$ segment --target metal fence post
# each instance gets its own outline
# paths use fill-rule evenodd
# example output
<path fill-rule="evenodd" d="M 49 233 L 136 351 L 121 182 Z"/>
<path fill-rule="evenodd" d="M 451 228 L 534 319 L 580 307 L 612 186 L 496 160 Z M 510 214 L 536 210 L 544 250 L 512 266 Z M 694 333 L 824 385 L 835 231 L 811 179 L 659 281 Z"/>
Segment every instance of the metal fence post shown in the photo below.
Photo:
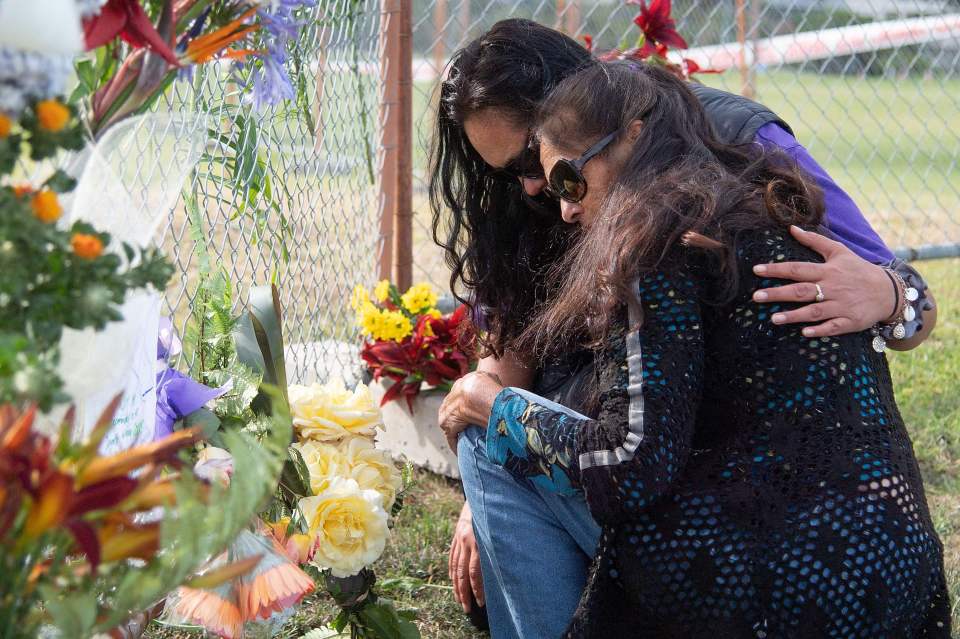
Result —
<path fill-rule="evenodd" d="M 381 72 L 384 83 L 381 117 L 383 124 L 381 146 L 383 157 L 380 179 L 381 247 L 379 257 L 380 278 L 392 278 L 400 289 L 408 288 L 412 279 L 412 11 L 412 0 L 383 0 L 381 18 Z"/>

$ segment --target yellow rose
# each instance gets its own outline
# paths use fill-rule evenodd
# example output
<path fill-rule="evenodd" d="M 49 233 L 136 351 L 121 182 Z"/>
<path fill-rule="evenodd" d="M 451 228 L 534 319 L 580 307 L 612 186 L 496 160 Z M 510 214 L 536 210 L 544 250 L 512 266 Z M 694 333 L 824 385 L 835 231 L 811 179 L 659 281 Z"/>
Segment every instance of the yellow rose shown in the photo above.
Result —
<path fill-rule="evenodd" d="M 368 387 L 359 383 L 353 391 L 347 390 L 342 379 L 333 377 L 326 385 L 314 384 L 310 386 L 291 385 L 288 392 L 294 425 L 301 440 L 314 440 L 324 442 L 335 442 L 350 436 L 374 437 L 376 428 L 382 426 L 382 415 Z"/>
<path fill-rule="evenodd" d="M 385 302 L 389 298 L 390 290 L 390 282 L 387 280 L 380 280 L 377 284 L 374 290 L 374 295 L 376 299 L 380 302 Z"/>
<path fill-rule="evenodd" d="M 362 490 L 355 480 L 338 478 L 320 495 L 300 499 L 298 504 L 316 544 L 316 551 L 312 561 L 321 569 L 329 569 L 334 576 L 341 577 L 352 576 L 378 559 L 383 552 L 389 532 L 387 512 L 382 508 L 382 496 L 374 490 Z"/>
<path fill-rule="evenodd" d="M 397 493 L 402 485 L 401 475 L 395 463 L 387 452 L 375 448 L 374 444 L 368 440 L 360 438 L 353 438 L 340 443 L 340 458 L 345 468 L 344 476 L 355 480 L 362 489 L 376 490 L 383 497 L 383 508 L 389 512 L 395 502 Z"/>
<path fill-rule="evenodd" d="M 302 457 L 309 473 L 310 488 L 313 495 L 321 494 L 328 488 L 331 481 L 336 478 L 349 476 L 349 469 L 346 464 L 345 456 L 341 453 L 339 448 L 331 444 L 310 440 L 291 445 Z M 367 441 L 361 438 L 350 438 L 362 441 Z"/>
<path fill-rule="evenodd" d="M 402 295 L 401 299 L 405 308 L 412 314 L 418 314 L 432 308 L 436 305 L 438 298 L 437 294 L 429 283 L 421 283 L 410 287 L 407 292 Z"/>

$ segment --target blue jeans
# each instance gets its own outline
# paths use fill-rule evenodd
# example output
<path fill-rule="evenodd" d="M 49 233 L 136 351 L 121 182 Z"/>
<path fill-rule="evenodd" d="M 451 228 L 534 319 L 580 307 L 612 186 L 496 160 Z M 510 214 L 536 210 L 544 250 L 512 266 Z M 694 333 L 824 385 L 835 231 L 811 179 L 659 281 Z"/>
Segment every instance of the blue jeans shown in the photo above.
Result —
<path fill-rule="evenodd" d="M 485 429 L 470 426 L 460 437 L 458 443 L 458 459 L 464 490 L 472 512 L 474 530 L 479 546 L 488 618 L 493 639 L 555 639 L 562 635 L 573 615 L 583 590 L 600 534 L 600 528 L 592 517 L 582 497 L 563 497 L 537 487 L 526 481 L 517 481 L 501 467 L 490 462 L 486 456 Z"/>

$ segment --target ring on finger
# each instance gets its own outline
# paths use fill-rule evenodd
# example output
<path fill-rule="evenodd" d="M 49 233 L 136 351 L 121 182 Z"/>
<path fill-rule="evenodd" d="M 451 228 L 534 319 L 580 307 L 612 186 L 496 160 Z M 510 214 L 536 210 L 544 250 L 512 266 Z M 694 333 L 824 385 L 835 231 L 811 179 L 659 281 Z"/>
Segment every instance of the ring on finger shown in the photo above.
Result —
<path fill-rule="evenodd" d="M 823 290 L 819 284 L 815 283 L 814 284 L 817 292 L 815 297 L 815 301 L 819 303 L 824 301 L 825 299 Z"/>

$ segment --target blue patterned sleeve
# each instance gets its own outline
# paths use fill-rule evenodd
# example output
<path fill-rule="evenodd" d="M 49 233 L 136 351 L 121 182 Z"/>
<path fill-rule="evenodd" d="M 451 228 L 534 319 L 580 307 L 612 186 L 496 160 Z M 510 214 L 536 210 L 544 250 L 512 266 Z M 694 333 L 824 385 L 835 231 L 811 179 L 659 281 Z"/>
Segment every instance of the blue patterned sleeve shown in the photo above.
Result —
<path fill-rule="evenodd" d="M 697 285 L 692 277 L 685 272 L 657 272 L 644 277 L 637 284 L 640 305 L 631 314 L 628 326 L 640 326 L 640 330 L 622 330 L 612 340 L 601 369 L 598 419 L 591 419 L 536 395 L 514 388 L 504 389 L 497 398 L 487 427 L 487 457 L 519 478 L 524 478 L 564 495 L 583 490 L 597 520 L 615 521 L 626 513 L 642 510 L 670 488 L 689 456 L 696 411 L 700 400 L 703 364 L 703 333 Z"/>
<path fill-rule="evenodd" d="M 578 486 L 576 462 L 576 434 L 590 418 L 520 388 L 505 388 L 496 398 L 488 425 L 486 443 L 488 459 L 503 466 L 516 477 L 528 479 L 560 494 L 573 495 Z"/>

